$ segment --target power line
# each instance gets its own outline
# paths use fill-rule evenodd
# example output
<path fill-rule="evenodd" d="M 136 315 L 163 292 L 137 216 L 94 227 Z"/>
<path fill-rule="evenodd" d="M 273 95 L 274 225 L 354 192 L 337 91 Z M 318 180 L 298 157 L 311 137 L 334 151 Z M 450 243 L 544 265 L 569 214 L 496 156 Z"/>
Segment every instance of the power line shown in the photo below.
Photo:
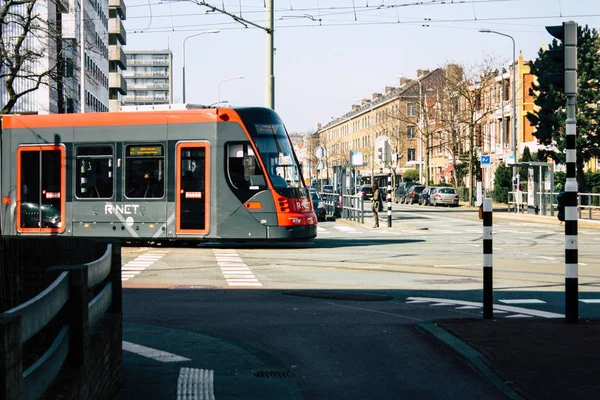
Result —
<path fill-rule="evenodd" d="M 534 16 L 512 17 L 497 17 L 473 19 L 473 18 L 428 20 L 416 18 L 398 22 L 372 21 L 374 22 L 363 21 L 359 22 L 349 21 L 337 21 L 332 22 L 322 21 L 321 25 L 311 24 L 288 24 L 278 26 L 278 29 L 293 28 L 337 27 L 344 26 L 408 25 L 422 24 L 431 25 L 464 23 L 481 22 L 494 22 L 528 20 L 537 20 L 561 18 L 583 18 L 600 17 L 600 14 L 589 14 L 567 15 L 562 14 L 562 17 L 556 15 L 550 16 Z M 171 27 L 156 27 L 145 31 L 131 30 L 127 32 L 131 34 L 150 33 L 156 33 L 178 31 L 184 32 L 187 28 L 191 29 L 229 25 L 236 25 L 236 23 L 226 22 L 221 22 L 217 23 L 185 25 L 180 25 L 174 29 Z M 230 29 L 226 27 L 222 29 Z"/>

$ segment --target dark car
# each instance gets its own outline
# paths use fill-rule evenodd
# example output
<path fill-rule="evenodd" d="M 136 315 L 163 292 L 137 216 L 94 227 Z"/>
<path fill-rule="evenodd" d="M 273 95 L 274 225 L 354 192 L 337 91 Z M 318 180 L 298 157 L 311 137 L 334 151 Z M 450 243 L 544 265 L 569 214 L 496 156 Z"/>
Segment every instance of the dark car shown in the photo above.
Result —
<path fill-rule="evenodd" d="M 322 192 L 328 193 L 332 193 L 334 192 L 333 187 L 333 185 L 323 185 L 322 190 Z"/>
<path fill-rule="evenodd" d="M 408 188 L 415 183 L 411 182 L 402 182 L 396 187 L 395 194 L 395 202 L 398 203 L 402 203 L 403 201 Z"/>
<path fill-rule="evenodd" d="M 431 205 L 430 198 L 432 192 L 433 194 L 433 192 L 435 188 L 428 186 L 426 186 L 419 195 L 418 202 L 419 205 Z"/>
<path fill-rule="evenodd" d="M 45 204 L 41 206 L 42 214 L 41 225 L 40 222 L 40 206 L 36 203 L 30 203 L 21 203 L 21 210 L 22 226 L 26 228 L 61 228 L 61 223 L 60 212 L 51 205 Z"/>
<path fill-rule="evenodd" d="M 325 221 L 326 219 L 326 211 L 325 206 L 319 194 L 316 190 L 317 189 L 311 189 L 311 196 L 314 210 L 318 221 Z"/>
<path fill-rule="evenodd" d="M 425 189 L 425 186 L 419 185 L 418 185 L 411 187 L 407 192 L 406 198 L 405 199 L 405 203 L 407 204 L 411 204 L 418 203 L 420 193 Z"/>
<path fill-rule="evenodd" d="M 409 195 L 411 192 L 413 187 L 418 186 L 420 185 L 416 183 L 410 183 L 406 185 L 406 188 L 404 192 L 401 196 L 399 201 L 401 204 L 405 204 L 409 203 Z"/>
<path fill-rule="evenodd" d="M 368 185 L 363 185 L 358 189 L 357 194 L 359 194 L 361 195 L 363 200 L 371 200 L 373 196 L 373 193 L 372 186 Z"/>

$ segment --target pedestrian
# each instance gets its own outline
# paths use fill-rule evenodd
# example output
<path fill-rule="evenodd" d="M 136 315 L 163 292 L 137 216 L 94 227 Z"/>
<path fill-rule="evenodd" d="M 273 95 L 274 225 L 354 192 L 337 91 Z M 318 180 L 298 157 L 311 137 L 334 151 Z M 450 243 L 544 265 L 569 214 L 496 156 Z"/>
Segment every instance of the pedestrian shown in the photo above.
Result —
<path fill-rule="evenodd" d="M 378 228 L 379 226 L 379 216 L 378 214 L 380 210 L 382 205 L 382 201 L 378 186 L 376 183 L 373 183 L 372 188 L 373 192 L 372 203 L 372 209 L 375 222 L 373 228 Z"/>

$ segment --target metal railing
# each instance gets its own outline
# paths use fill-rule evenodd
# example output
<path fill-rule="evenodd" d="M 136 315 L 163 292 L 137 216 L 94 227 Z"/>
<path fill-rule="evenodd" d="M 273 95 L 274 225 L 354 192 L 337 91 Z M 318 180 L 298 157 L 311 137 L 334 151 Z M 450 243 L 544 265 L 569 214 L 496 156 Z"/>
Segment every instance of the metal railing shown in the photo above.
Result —
<path fill-rule="evenodd" d="M 110 274 L 114 262 L 120 262 L 120 256 L 115 258 L 115 251 L 121 252 L 119 246 L 108 244 L 105 252 L 99 259 L 83 265 L 54 267 L 49 270 L 60 272 L 58 278 L 42 292 L 30 300 L 1 314 L 0 315 L 0 346 L 9 351 L 0 351 L 0 399 L 35 399 L 40 397 L 55 380 L 68 357 L 73 358 L 73 365 L 81 365 L 86 346 L 88 331 L 107 311 L 113 302 L 116 290 L 120 291 L 120 272 Z M 60 315 L 65 316 L 60 329 L 48 349 L 33 364 L 23 371 L 22 366 L 23 354 L 27 347 L 26 342 L 46 327 Z M 89 300 L 88 290 L 104 282 L 104 286 L 94 298 Z M 60 313 L 64 306 L 67 312 Z"/>
<path fill-rule="evenodd" d="M 343 204 L 342 214 L 343 218 L 350 219 L 348 220 L 364 223 L 364 202 L 362 198 L 362 195 L 358 194 L 359 195 L 342 195 L 342 206 Z"/>
<path fill-rule="evenodd" d="M 578 217 L 581 219 L 600 219 L 600 193 L 578 193 Z M 554 216 L 558 206 L 557 200 L 558 192 L 543 191 L 535 194 L 539 201 L 536 209 L 534 210 L 536 214 Z M 527 192 L 520 192 L 509 192 L 508 212 L 525 213 L 529 211 Z"/>
<path fill-rule="evenodd" d="M 326 210 L 326 215 L 331 215 L 329 216 L 337 217 L 341 216 L 341 211 L 339 207 L 339 199 L 340 195 L 336 193 L 326 192 L 320 192 L 320 195 Z"/>

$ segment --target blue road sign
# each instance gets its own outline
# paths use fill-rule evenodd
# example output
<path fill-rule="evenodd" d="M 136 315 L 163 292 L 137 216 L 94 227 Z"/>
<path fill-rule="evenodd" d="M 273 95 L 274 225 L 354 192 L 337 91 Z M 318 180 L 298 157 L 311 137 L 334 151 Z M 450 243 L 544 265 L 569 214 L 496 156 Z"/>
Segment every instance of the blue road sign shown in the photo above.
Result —
<path fill-rule="evenodd" d="M 481 158 L 481 167 L 487 167 L 491 166 L 491 160 L 489 155 L 482 155 Z"/>

